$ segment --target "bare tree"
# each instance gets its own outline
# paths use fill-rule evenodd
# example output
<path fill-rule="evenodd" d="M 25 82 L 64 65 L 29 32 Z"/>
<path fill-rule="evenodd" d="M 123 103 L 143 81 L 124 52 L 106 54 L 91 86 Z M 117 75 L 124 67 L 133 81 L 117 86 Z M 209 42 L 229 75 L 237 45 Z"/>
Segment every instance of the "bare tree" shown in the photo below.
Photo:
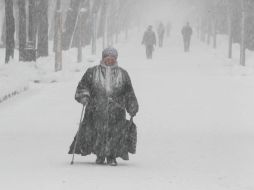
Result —
<path fill-rule="evenodd" d="M 242 11 L 241 18 L 241 41 L 240 45 L 241 43 L 240 58 L 240 64 L 243 66 L 245 66 L 245 47 L 246 49 L 245 42 L 245 19 L 246 15 L 245 10 L 245 0 L 242 0 L 241 3 L 241 13 Z"/>
<path fill-rule="evenodd" d="M 6 50 L 5 63 L 8 63 L 10 59 L 10 57 L 14 58 L 14 51 L 15 43 L 14 39 L 15 27 L 15 22 L 13 14 L 13 1 L 11 0 L 5 0 L 5 9 L 6 27 Z"/>
<path fill-rule="evenodd" d="M 26 31 L 27 33 L 26 24 L 26 1 L 24 0 L 20 0 L 18 1 L 19 9 L 19 60 L 21 61 L 25 61 L 26 51 L 25 53 L 26 43 Z"/>
<path fill-rule="evenodd" d="M 40 0 L 37 8 L 38 20 L 38 38 L 37 51 L 37 55 L 38 57 L 43 56 L 48 56 L 48 0 Z"/>
<path fill-rule="evenodd" d="M 227 3 L 227 15 L 228 29 L 227 31 L 228 33 L 228 58 L 230 58 L 231 60 L 232 56 L 232 46 L 233 42 L 232 31 L 232 7 L 230 1 L 231 0 L 228 0 Z"/>

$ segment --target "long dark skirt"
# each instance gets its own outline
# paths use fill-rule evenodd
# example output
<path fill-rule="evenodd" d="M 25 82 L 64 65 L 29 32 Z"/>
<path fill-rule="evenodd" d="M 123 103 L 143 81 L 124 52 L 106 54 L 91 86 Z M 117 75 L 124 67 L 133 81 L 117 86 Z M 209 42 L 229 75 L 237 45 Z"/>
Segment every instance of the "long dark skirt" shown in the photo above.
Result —
<path fill-rule="evenodd" d="M 116 158 L 119 157 L 125 160 L 129 159 L 128 153 L 134 154 L 136 151 L 137 136 L 137 132 L 136 125 L 132 122 L 126 120 L 119 122 L 115 125 L 105 125 L 105 123 L 96 123 L 94 125 L 84 120 L 84 121 L 80 130 L 77 144 L 75 154 L 79 154 L 83 156 L 88 155 L 92 153 L 98 156 L 104 156 L 102 157 L 112 156 Z M 69 154 L 73 154 L 74 145 L 77 137 L 76 135 L 70 147 Z"/>

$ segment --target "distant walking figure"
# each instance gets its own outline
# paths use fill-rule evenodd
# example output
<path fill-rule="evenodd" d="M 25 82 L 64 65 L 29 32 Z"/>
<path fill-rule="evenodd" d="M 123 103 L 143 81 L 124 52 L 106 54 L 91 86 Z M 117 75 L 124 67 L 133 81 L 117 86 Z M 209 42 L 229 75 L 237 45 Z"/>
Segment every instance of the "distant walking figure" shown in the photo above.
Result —
<path fill-rule="evenodd" d="M 164 36 L 165 32 L 165 25 L 164 27 L 163 23 L 160 23 L 158 27 L 157 34 L 158 32 L 159 43 L 159 47 L 162 47 L 163 45 Z"/>
<path fill-rule="evenodd" d="M 183 27 L 181 32 L 182 32 L 183 39 L 184 45 L 184 50 L 185 52 L 189 52 L 190 47 L 190 43 L 192 34 L 192 29 L 189 24 L 189 23 L 188 21 L 184 27 Z"/>
<path fill-rule="evenodd" d="M 152 55 L 154 50 L 154 45 L 156 45 L 156 37 L 155 33 L 152 29 L 152 27 L 153 26 L 149 25 L 147 30 L 145 32 L 143 36 L 142 44 L 145 45 L 146 49 L 146 55 L 148 59 L 152 59 Z"/>
<path fill-rule="evenodd" d="M 81 127 L 70 147 L 69 154 L 75 153 L 84 156 L 94 153 L 97 157 L 96 162 L 98 164 L 104 164 L 106 159 L 109 166 L 116 166 L 117 164 L 116 158 L 120 157 L 125 160 L 129 159 L 128 153 L 135 153 L 136 149 L 136 127 L 132 120 L 133 117 L 137 114 L 139 107 L 132 85 L 131 80 L 128 74 L 125 70 L 118 66 L 117 60 L 118 54 L 116 49 L 112 48 L 106 48 L 102 54 L 102 59 L 99 65 L 89 68 L 88 69 L 79 83 L 76 91 L 75 98 L 81 104 L 86 105 L 85 114 Z M 131 120 L 126 120 L 126 111 L 131 116 Z M 78 146 L 74 146 L 77 138 L 78 140 L 76 144 Z"/>

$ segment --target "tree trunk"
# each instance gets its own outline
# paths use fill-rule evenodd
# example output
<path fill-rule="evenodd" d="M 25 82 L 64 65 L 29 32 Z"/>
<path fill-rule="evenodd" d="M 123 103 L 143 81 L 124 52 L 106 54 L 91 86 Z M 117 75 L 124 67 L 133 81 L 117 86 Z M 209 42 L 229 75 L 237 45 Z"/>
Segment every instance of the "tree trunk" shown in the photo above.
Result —
<path fill-rule="evenodd" d="M 217 22 L 215 18 L 213 21 L 213 48 L 216 48 L 217 46 Z"/>
<path fill-rule="evenodd" d="M 110 6 L 107 6 L 107 11 L 105 17 L 104 33 L 104 40 L 105 38 L 104 46 L 102 47 L 106 48 L 104 47 L 109 46 L 109 36 L 108 32 L 109 34 L 108 28 L 109 24 L 108 20 L 109 14 L 109 8 L 108 7 Z"/>
<path fill-rule="evenodd" d="M 70 4 L 70 7 L 67 13 L 64 26 L 65 29 L 63 35 L 63 39 L 62 43 L 64 51 L 65 50 L 67 50 L 76 45 L 78 45 L 73 43 L 74 39 L 75 29 L 76 31 L 77 19 L 78 15 L 80 10 L 81 0 L 72 0 Z"/>
<path fill-rule="evenodd" d="M 15 48 L 17 48 L 18 50 L 19 46 L 19 11 L 18 4 L 18 0 L 14 1 L 14 10 L 15 26 L 15 39 L 14 37 L 15 41 Z"/>
<path fill-rule="evenodd" d="M 201 34 L 200 30 L 201 26 L 201 22 L 199 18 L 197 18 L 197 37 L 200 41 L 201 39 Z"/>
<path fill-rule="evenodd" d="M 119 38 L 119 29 L 118 20 L 119 19 L 115 18 L 115 42 L 117 45 Z"/>
<path fill-rule="evenodd" d="M 4 18 L 2 26 L 2 32 L 1 36 L 2 46 L 5 47 L 6 47 L 6 19 L 4 15 Z"/>
<path fill-rule="evenodd" d="M 44 56 L 48 56 L 48 0 L 40 0 L 40 2 L 38 8 L 38 19 L 39 23 L 38 30 L 38 35 L 37 56 L 39 57 Z"/>
<path fill-rule="evenodd" d="M 96 14 L 97 13 L 92 13 L 92 29 L 93 27 L 92 34 L 92 54 L 95 55 L 96 53 L 96 45 L 97 31 L 96 15 Z"/>
<path fill-rule="evenodd" d="M 26 40 L 27 42 L 26 35 L 26 1 L 24 0 L 20 0 L 18 1 L 19 9 L 19 61 L 25 61 L 25 54 Z"/>
<path fill-rule="evenodd" d="M 200 30 L 201 34 L 200 33 L 201 36 L 200 37 L 202 42 L 205 43 L 207 28 L 206 24 L 207 26 L 207 24 L 204 18 L 201 18 L 201 29 L 200 27 L 201 32 Z"/>
<path fill-rule="evenodd" d="M 106 36 L 105 38 L 106 28 L 106 22 L 107 18 L 106 20 L 107 14 L 107 7 L 106 0 L 103 0 L 102 10 L 101 15 L 101 21 L 100 25 L 101 24 L 102 40 L 102 47 L 103 49 L 105 48 Z"/>
<path fill-rule="evenodd" d="M 29 18 L 28 34 L 28 40 L 33 46 L 35 49 L 36 39 L 36 4 L 35 0 L 29 0 L 29 15 L 28 20 Z"/>
<path fill-rule="evenodd" d="M 232 46 L 233 42 L 232 29 L 232 12 L 230 7 L 230 3 L 228 0 L 228 58 L 231 59 L 232 57 Z"/>
<path fill-rule="evenodd" d="M 6 27 L 6 50 L 5 63 L 8 63 L 10 59 L 10 57 L 14 58 L 14 51 L 15 43 L 14 39 L 15 27 L 15 22 L 13 14 L 13 1 L 11 0 L 5 0 L 5 9 Z"/>
<path fill-rule="evenodd" d="M 53 1 L 49 1 L 48 4 L 49 13 L 51 14 L 48 15 L 49 23 L 49 37 L 48 37 L 50 41 L 53 40 L 54 42 L 54 34 L 55 24 L 55 20 L 56 14 L 55 16 L 57 9 L 58 11 L 58 7 L 57 7 L 58 2 Z"/>
<path fill-rule="evenodd" d="M 55 70 L 56 72 L 62 70 L 62 13 L 60 9 L 57 12 L 56 10 L 55 25 Z"/>
<path fill-rule="evenodd" d="M 77 34 L 78 36 L 78 44 L 77 51 L 78 49 L 77 53 L 78 51 L 77 58 L 77 62 L 80 63 L 82 62 L 82 24 L 81 17 L 82 19 L 82 14 L 81 12 L 78 18 Z"/>
<path fill-rule="evenodd" d="M 240 59 L 240 64 L 243 66 L 245 66 L 245 15 L 246 17 L 245 13 L 246 15 L 245 10 L 245 5 L 244 1 L 246 0 L 242 0 L 241 4 L 242 8 L 241 6 L 242 10 L 241 21 L 241 44 Z"/>
<path fill-rule="evenodd" d="M 5 16 L 5 6 L 3 0 L 0 4 L 0 13 L 1 11 L 0 16 L 1 20 L 0 21 L 0 31 L 1 29 L 0 34 L 0 48 L 6 47 L 5 46 L 5 35 L 6 31 L 5 26 L 5 19 L 6 21 Z"/>
<path fill-rule="evenodd" d="M 37 21 L 36 14 L 36 1 L 34 0 L 29 0 L 28 3 L 28 38 L 26 42 L 25 53 L 25 61 L 36 61 L 36 49 L 35 51 L 36 45 L 36 25 Z"/>

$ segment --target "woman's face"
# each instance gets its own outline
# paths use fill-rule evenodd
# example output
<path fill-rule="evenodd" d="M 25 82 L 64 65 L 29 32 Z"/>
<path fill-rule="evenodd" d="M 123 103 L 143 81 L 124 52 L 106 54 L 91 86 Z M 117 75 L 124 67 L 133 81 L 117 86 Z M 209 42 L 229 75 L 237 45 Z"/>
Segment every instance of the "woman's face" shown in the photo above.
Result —
<path fill-rule="evenodd" d="M 114 65 L 116 62 L 116 58 L 112 56 L 108 55 L 110 56 L 105 57 L 103 60 L 103 61 L 105 64 L 111 66 L 109 65 Z"/>

